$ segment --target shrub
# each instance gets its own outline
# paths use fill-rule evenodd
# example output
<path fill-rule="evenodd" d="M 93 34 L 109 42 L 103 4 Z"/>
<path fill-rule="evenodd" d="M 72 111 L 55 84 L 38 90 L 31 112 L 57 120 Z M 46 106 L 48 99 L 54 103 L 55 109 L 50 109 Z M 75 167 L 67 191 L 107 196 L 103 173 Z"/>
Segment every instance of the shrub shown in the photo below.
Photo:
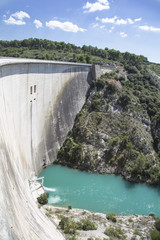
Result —
<path fill-rule="evenodd" d="M 95 98 L 92 100 L 91 109 L 93 111 L 100 111 L 101 103 L 100 99 Z"/>
<path fill-rule="evenodd" d="M 117 215 L 114 213 L 109 213 L 105 215 L 107 216 L 106 217 L 107 219 L 113 221 L 111 222 L 116 222 L 117 221 L 115 216 Z"/>
<path fill-rule="evenodd" d="M 136 228 L 134 231 L 135 236 L 136 235 L 142 236 L 141 235 L 141 234 Z"/>
<path fill-rule="evenodd" d="M 125 92 L 121 94 L 119 98 L 118 103 L 120 103 L 122 107 L 126 107 L 127 105 L 131 103 L 131 95 L 130 97 L 129 93 Z"/>
<path fill-rule="evenodd" d="M 64 227 L 64 233 L 67 234 L 75 234 L 77 229 L 76 224 L 74 221 L 68 221 L 68 222 Z"/>
<path fill-rule="evenodd" d="M 42 194 L 37 198 L 38 202 L 39 203 L 43 205 L 47 204 L 48 202 L 49 193 L 46 193 L 46 192 Z"/>
<path fill-rule="evenodd" d="M 67 217 L 64 217 L 64 215 L 61 219 L 61 221 L 59 223 L 60 228 L 65 231 L 63 232 L 66 234 L 75 234 L 76 232 L 76 230 L 82 230 L 86 231 L 91 230 L 96 230 L 97 228 L 95 224 L 88 219 L 84 219 L 80 222 L 73 222 L 75 221 L 71 220 Z"/>
<path fill-rule="evenodd" d="M 125 237 L 123 232 L 120 228 L 116 228 L 108 227 L 110 228 L 106 228 L 105 232 L 103 233 L 110 237 L 114 237 L 119 239 L 123 239 L 121 240 L 125 239 Z"/>
<path fill-rule="evenodd" d="M 157 218 L 155 224 L 156 229 L 159 231 L 160 231 L 160 218 Z"/>
<path fill-rule="evenodd" d="M 136 67 L 134 66 L 129 65 L 125 65 L 125 68 L 129 74 L 130 73 L 134 74 L 138 73 L 138 71 Z"/>
<path fill-rule="evenodd" d="M 92 230 L 96 230 L 97 228 L 97 226 L 92 222 L 88 219 L 83 219 L 80 224 L 81 226 L 78 227 L 82 228 L 80 229 L 85 231 Z"/>
<path fill-rule="evenodd" d="M 155 218 L 155 214 L 154 213 L 151 213 L 148 215 L 152 217 Z"/>
<path fill-rule="evenodd" d="M 156 230 L 151 230 L 150 232 L 151 240 L 160 240 L 160 232 L 159 232 Z"/>
<path fill-rule="evenodd" d="M 111 82 L 108 82 L 108 84 L 107 91 L 111 94 L 112 94 L 116 93 L 118 89 L 117 88 L 115 84 Z"/>
<path fill-rule="evenodd" d="M 120 137 L 118 136 L 114 138 L 113 138 L 109 141 L 109 145 L 114 146 L 118 146 L 120 142 Z"/>
<path fill-rule="evenodd" d="M 96 80 L 95 84 L 98 90 L 99 89 L 103 89 L 106 83 L 105 80 L 104 80 L 100 78 Z"/>
<path fill-rule="evenodd" d="M 68 223 L 69 219 L 70 218 L 66 217 L 63 216 L 62 215 L 61 220 L 59 223 L 60 228 L 63 230 L 64 230 L 65 225 Z"/>
<path fill-rule="evenodd" d="M 73 236 L 68 240 L 79 240 L 74 236 Z"/>
<path fill-rule="evenodd" d="M 65 231 L 63 232 L 66 234 L 75 234 L 76 232 L 77 226 L 75 222 L 70 220 L 68 217 L 64 217 L 64 215 L 59 223 L 60 228 Z"/>

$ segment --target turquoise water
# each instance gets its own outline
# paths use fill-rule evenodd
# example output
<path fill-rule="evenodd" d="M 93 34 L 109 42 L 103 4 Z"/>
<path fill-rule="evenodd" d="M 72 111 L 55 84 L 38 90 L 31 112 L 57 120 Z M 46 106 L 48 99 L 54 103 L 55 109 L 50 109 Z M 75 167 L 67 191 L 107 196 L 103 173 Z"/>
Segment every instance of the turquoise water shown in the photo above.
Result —
<path fill-rule="evenodd" d="M 138 184 L 130 183 L 124 180 L 120 176 L 110 175 L 103 175 L 84 172 L 78 170 L 74 170 L 63 166 L 56 165 L 52 165 L 45 169 L 39 176 L 45 176 L 44 186 L 51 189 L 49 189 L 49 203 L 59 206 L 71 206 L 75 208 L 85 209 L 91 211 L 105 213 L 114 212 L 119 215 L 141 214 L 148 215 L 153 212 L 156 216 L 160 216 L 160 187 L 154 187 L 148 186 L 144 184 Z"/>

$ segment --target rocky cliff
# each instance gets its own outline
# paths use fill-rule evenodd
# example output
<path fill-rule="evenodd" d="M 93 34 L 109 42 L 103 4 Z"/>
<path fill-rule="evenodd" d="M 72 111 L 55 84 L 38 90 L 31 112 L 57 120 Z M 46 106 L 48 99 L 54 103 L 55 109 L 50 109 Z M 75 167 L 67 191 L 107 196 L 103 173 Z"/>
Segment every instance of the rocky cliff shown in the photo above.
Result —
<path fill-rule="evenodd" d="M 73 129 L 69 133 L 65 142 L 58 153 L 56 162 L 65 165 L 83 170 L 102 173 L 110 173 L 121 174 L 126 180 L 137 182 L 146 182 L 150 184 L 159 184 L 160 176 L 160 160 L 159 156 L 160 144 L 160 126 L 159 121 L 160 117 L 159 111 L 160 101 L 159 82 L 158 78 L 149 71 L 145 65 L 117 65 L 112 71 L 104 74 L 94 82 L 92 83 L 87 100 L 80 113 L 77 115 Z"/>

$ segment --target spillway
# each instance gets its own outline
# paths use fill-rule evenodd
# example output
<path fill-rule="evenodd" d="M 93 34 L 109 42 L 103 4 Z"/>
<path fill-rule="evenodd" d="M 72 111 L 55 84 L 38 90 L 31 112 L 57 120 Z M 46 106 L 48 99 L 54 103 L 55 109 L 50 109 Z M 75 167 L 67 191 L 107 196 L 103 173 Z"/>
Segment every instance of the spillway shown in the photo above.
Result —
<path fill-rule="evenodd" d="M 65 238 L 63 236 L 49 220 L 46 216 L 41 213 L 33 199 L 29 186 L 29 180 L 40 172 L 42 168 L 52 162 L 55 158 L 57 149 L 59 149 L 72 126 L 76 115 L 82 107 L 85 101 L 90 82 L 92 82 L 91 65 L 49 61 L 18 59 L 5 59 L 1 58 L 0 61 L 0 181 L 0 240 L 60 240 Z"/>

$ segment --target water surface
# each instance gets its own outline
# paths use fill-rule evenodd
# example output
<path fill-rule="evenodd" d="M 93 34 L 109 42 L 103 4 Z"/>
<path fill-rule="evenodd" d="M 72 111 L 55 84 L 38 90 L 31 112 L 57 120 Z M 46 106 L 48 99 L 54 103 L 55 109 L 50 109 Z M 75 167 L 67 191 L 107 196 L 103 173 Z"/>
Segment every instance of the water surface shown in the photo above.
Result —
<path fill-rule="evenodd" d="M 77 170 L 71 169 L 63 166 L 57 165 L 51 165 L 41 172 L 40 176 L 45 176 L 44 186 L 48 188 L 49 195 L 49 203 L 59 206 L 71 206 L 75 208 L 86 209 L 91 211 L 105 213 L 114 212 L 120 215 L 140 214 L 148 215 L 153 212 L 156 216 L 160 216 L 160 187 L 154 187 L 148 186 L 144 184 L 137 184 L 128 182 L 124 180 L 119 176 L 111 175 L 103 175 L 84 172 Z"/>

